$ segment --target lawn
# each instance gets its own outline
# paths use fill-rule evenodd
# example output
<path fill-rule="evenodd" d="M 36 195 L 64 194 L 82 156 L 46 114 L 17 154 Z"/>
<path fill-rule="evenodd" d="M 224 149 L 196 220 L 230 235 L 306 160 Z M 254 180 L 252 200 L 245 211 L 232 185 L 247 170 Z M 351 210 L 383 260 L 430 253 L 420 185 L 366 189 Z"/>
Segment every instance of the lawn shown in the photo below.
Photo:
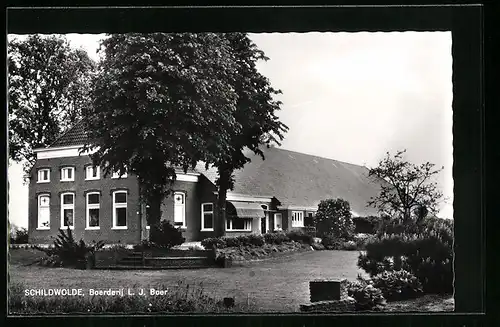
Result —
<path fill-rule="evenodd" d="M 251 263 L 242 267 L 201 269 L 197 270 L 118 271 L 96 270 L 79 270 L 64 268 L 47 268 L 34 265 L 29 266 L 25 265 L 41 255 L 41 251 L 20 249 L 11 251 L 10 272 L 11 282 L 21 282 L 28 288 L 82 288 L 86 291 L 90 288 L 97 289 L 120 288 L 143 288 L 147 289 L 161 285 L 167 288 L 174 288 L 181 281 L 185 283 L 196 284 L 202 283 L 204 292 L 219 298 L 229 296 L 235 297 L 236 301 L 248 303 L 258 311 L 281 312 L 298 312 L 300 304 L 309 303 L 309 294 L 308 281 L 320 278 L 331 279 L 337 278 L 354 280 L 361 271 L 356 266 L 358 252 L 354 251 L 316 251 L 306 252 L 260 262 Z"/>
<path fill-rule="evenodd" d="M 11 282 L 21 282 L 28 288 L 44 289 L 55 288 L 82 288 L 86 293 L 90 288 L 97 289 L 120 288 L 145 289 L 162 287 L 172 290 L 180 283 L 193 285 L 202 283 L 204 293 L 218 298 L 233 297 L 240 303 L 248 303 L 252 310 L 263 312 L 298 312 L 300 304 L 309 303 L 309 293 L 308 282 L 315 279 L 345 279 L 354 280 L 359 273 L 366 277 L 368 276 L 356 266 L 358 251 L 315 251 L 299 253 L 285 257 L 280 257 L 258 262 L 249 263 L 242 267 L 201 269 L 197 270 L 159 270 L 153 271 L 113 270 L 80 270 L 64 268 L 48 268 L 29 264 L 44 254 L 40 251 L 29 249 L 10 250 L 10 274 Z M 417 311 L 453 311 L 453 297 L 447 296 L 427 295 L 413 300 L 392 302 L 387 303 L 386 310 L 392 312 Z"/>

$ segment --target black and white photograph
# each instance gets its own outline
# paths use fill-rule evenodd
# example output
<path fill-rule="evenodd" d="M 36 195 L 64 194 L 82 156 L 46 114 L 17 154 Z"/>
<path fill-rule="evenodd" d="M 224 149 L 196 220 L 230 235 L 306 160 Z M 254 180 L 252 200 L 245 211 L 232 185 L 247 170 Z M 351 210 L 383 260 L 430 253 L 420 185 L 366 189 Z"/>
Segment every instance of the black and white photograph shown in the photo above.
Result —
<path fill-rule="evenodd" d="M 409 31 L 405 32 L 322 32 L 286 33 L 202 32 L 95 34 L 8 34 L 8 211 L 9 233 L 8 266 L 8 315 L 137 313 L 146 314 L 334 313 L 454 312 L 453 112 L 452 32 L 446 31 Z"/>

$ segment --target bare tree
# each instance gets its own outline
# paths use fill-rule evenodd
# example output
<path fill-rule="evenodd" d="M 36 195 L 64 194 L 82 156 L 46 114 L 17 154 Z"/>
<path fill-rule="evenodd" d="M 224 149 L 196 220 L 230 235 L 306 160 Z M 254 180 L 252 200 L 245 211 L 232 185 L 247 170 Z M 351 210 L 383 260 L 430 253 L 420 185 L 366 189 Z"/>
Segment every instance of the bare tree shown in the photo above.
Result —
<path fill-rule="evenodd" d="M 379 195 L 370 199 L 368 205 L 377 209 L 381 212 L 388 214 L 392 217 L 397 217 L 402 218 L 405 222 L 411 219 L 422 220 L 428 213 L 437 214 L 437 207 L 443 196 L 442 192 L 438 188 L 437 183 L 431 179 L 445 168 L 435 169 L 435 165 L 429 162 L 420 165 L 416 165 L 404 160 L 403 156 L 406 150 L 399 151 L 392 157 L 388 152 L 385 158 L 380 161 L 377 167 L 370 169 L 369 176 L 382 179 L 387 183 L 383 183 Z"/>

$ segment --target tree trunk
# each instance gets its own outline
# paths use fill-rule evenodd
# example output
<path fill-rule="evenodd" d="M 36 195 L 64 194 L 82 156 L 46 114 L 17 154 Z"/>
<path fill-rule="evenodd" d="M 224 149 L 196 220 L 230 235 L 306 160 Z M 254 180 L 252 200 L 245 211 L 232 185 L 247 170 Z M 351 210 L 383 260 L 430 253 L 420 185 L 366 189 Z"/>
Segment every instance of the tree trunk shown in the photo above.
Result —
<path fill-rule="evenodd" d="M 156 229 L 160 222 L 162 213 L 161 210 L 161 206 L 163 199 L 163 194 L 157 194 L 151 195 L 147 198 L 146 203 L 146 216 L 147 214 L 146 220 L 149 224 L 150 228 L 150 241 L 151 239 L 151 235 Z"/>
<path fill-rule="evenodd" d="M 217 204 L 217 217 L 215 225 L 215 231 L 217 237 L 225 235 L 226 213 L 226 206 L 227 192 L 229 188 L 229 185 L 231 173 L 226 170 L 219 169 L 219 174 L 218 191 Z"/>

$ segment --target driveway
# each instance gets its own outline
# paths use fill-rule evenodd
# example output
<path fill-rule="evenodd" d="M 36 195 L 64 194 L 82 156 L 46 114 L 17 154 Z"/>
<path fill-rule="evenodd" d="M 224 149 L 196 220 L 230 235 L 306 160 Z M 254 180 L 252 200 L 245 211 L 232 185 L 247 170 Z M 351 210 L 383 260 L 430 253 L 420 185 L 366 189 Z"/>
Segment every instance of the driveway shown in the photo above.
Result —
<path fill-rule="evenodd" d="M 50 268 L 12 264 L 10 269 L 12 282 L 20 282 L 30 288 L 60 288 L 65 287 L 89 289 L 108 288 L 120 288 L 153 287 L 174 288 L 180 281 L 190 284 L 197 284 L 202 283 L 204 292 L 219 298 L 229 296 L 235 297 L 235 301 L 247 303 L 261 312 L 299 312 L 299 304 L 309 303 L 309 294 L 308 281 L 322 278 L 326 279 L 345 278 L 354 280 L 361 271 L 356 266 L 358 251 L 311 251 L 260 262 L 249 263 L 242 267 L 201 269 L 197 270 L 116 271 L 98 270 L 78 270 L 63 268 Z"/>

